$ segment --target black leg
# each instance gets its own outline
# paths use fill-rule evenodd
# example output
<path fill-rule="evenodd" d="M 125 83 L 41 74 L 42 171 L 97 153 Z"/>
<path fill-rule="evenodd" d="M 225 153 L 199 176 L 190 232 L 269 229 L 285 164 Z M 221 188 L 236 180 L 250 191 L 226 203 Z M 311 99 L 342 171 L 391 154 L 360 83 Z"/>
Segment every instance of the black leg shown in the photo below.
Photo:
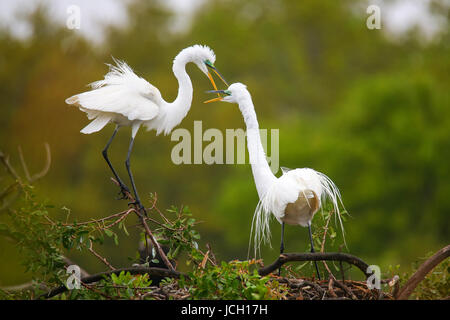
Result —
<path fill-rule="evenodd" d="M 281 235 L 280 252 L 280 256 L 283 252 L 284 254 L 284 230 L 285 224 L 286 223 L 282 222 L 281 227 Z M 281 266 L 278 271 L 278 276 L 282 275 L 281 274 Z"/>
<path fill-rule="evenodd" d="M 126 185 L 122 182 L 117 173 L 113 167 L 108 157 L 107 153 L 108 149 L 112 142 L 119 128 L 117 125 L 112 135 L 102 152 L 102 154 L 107 163 L 111 170 L 115 178 L 119 184 L 121 189 L 122 197 L 122 199 L 126 198 L 126 193 L 124 192 L 130 192 L 130 191 Z"/>
<path fill-rule="evenodd" d="M 313 253 L 315 252 L 314 247 L 311 228 L 311 223 L 308 223 L 309 234 L 311 247 L 311 252 Z M 319 270 L 318 268 L 317 261 L 314 261 L 315 266 L 317 274 L 318 279 L 321 280 Z"/>
<path fill-rule="evenodd" d="M 128 172 L 131 183 L 135 197 L 136 205 L 137 203 L 139 207 L 145 214 L 147 217 L 147 214 L 141 202 L 138 194 L 136 188 L 135 184 L 131 170 L 130 165 L 130 157 L 134 141 L 134 139 L 132 136 L 130 143 L 126 161 L 125 162 L 126 167 Z"/>

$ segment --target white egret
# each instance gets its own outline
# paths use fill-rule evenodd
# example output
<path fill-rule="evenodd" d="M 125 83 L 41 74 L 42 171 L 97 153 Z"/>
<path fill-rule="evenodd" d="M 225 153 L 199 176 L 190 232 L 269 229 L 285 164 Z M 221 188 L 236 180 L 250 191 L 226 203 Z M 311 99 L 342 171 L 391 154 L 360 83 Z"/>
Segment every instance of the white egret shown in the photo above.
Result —
<path fill-rule="evenodd" d="M 77 106 L 80 110 L 86 113 L 88 118 L 93 121 L 80 131 L 85 134 L 89 134 L 99 131 L 111 122 L 116 124 L 116 128 L 104 149 L 102 154 L 120 186 L 123 198 L 129 190 L 119 177 L 108 158 L 107 151 L 119 128 L 123 126 L 132 126 L 132 135 L 125 164 L 127 169 L 137 204 L 145 212 L 138 195 L 130 167 L 130 157 L 135 137 L 142 124 L 149 130 L 155 129 L 158 136 L 162 131 L 165 135 L 170 133 L 174 127 L 178 125 L 187 114 L 191 106 L 193 95 L 193 88 L 191 80 L 185 69 L 186 64 L 193 62 L 210 80 L 215 90 L 217 88 L 208 68 L 212 69 L 221 79 L 225 84 L 226 82 L 214 66 L 215 58 L 214 52 L 208 46 L 195 45 L 184 49 L 174 58 L 172 70 L 178 82 L 178 95 L 174 101 L 170 103 L 163 99 L 158 89 L 144 79 L 135 74 L 125 62 L 114 59 L 116 66 L 109 65 L 110 69 L 103 79 L 90 84 L 92 90 L 78 94 L 66 99 L 66 103 Z"/>
<path fill-rule="evenodd" d="M 238 104 L 247 128 L 247 146 L 253 175 L 256 187 L 260 200 L 255 211 L 252 224 L 252 234 L 254 228 L 255 234 L 254 238 L 255 256 L 262 241 L 266 243 L 270 241 L 270 233 L 269 220 L 272 213 L 282 227 L 281 237 L 280 254 L 284 252 L 284 224 L 297 225 L 308 227 L 311 246 L 311 252 L 314 252 L 314 247 L 311 229 L 311 221 L 325 199 L 329 198 L 339 219 L 342 228 L 343 227 L 338 204 L 342 202 L 340 192 L 333 182 L 326 175 L 309 168 L 302 168 L 291 170 L 282 167 L 283 174 L 278 179 L 271 171 L 261 142 L 258 122 L 251 96 L 245 85 L 240 83 L 234 83 L 225 90 L 217 90 L 208 92 L 222 93 L 226 96 L 212 99 L 204 102 L 221 101 Z M 315 261 L 317 274 L 320 280 L 317 264 Z"/>

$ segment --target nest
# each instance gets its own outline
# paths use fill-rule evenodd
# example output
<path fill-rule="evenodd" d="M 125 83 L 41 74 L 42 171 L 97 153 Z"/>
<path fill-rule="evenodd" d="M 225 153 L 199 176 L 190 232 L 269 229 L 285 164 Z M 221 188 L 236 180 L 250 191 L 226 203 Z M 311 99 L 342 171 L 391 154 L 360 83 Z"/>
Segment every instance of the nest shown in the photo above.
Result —
<path fill-rule="evenodd" d="M 287 285 L 289 289 L 286 299 L 291 300 L 394 300 L 394 298 L 391 294 L 375 289 L 369 289 L 366 283 L 361 281 L 345 280 L 335 280 L 331 278 L 328 280 L 313 280 L 289 278 L 282 278 L 277 280 Z"/>
<path fill-rule="evenodd" d="M 285 284 L 288 288 L 288 292 L 284 299 L 289 300 L 395 300 L 391 294 L 375 289 L 369 289 L 366 283 L 362 281 L 344 280 L 320 280 L 288 278 L 284 278 L 274 277 L 273 281 L 277 281 L 281 284 Z M 191 299 L 189 292 L 183 288 L 179 288 L 175 282 L 158 287 L 149 287 L 150 290 L 145 294 L 145 298 L 157 300 L 166 300 L 170 299 L 179 300 Z"/>

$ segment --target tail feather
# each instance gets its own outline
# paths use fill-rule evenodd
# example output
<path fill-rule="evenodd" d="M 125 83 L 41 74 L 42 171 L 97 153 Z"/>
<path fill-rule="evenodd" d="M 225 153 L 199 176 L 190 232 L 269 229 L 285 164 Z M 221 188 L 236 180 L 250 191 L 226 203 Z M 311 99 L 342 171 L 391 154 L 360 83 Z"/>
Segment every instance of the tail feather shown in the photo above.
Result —
<path fill-rule="evenodd" d="M 111 117 L 109 116 L 101 115 L 96 118 L 79 132 L 86 134 L 90 134 L 94 132 L 100 131 L 103 127 L 107 125 L 111 119 Z"/>
<path fill-rule="evenodd" d="M 75 96 L 72 96 L 68 98 L 65 100 L 66 104 L 79 104 L 79 102 L 78 95 L 73 95 Z"/>

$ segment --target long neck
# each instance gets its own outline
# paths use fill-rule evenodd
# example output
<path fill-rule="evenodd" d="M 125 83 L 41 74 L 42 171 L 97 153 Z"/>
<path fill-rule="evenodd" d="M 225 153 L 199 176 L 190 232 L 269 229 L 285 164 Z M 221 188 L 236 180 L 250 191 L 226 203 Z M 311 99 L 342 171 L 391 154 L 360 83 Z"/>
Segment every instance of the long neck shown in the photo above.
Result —
<path fill-rule="evenodd" d="M 182 52 L 174 59 L 173 70 L 174 74 L 178 81 L 179 88 L 178 89 L 178 94 L 176 98 L 172 104 L 177 104 L 187 106 L 188 110 L 192 102 L 193 92 L 193 88 L 191 80 L 185 69 L 186 64 L 190 62 L 186 56 Z"/>
<path fill-rule="evenodd" d="M 193 88 L 191 80 L 185 69 L 186 64 L 190 62 L 186 56 L 182 51 L 174 60 L 173 67 L 173 71 L 175 76 L 178 81 L 179 88 L 178 89 L 178 94 L 176 98 L 170 105 L 167 111 L 170 115 L 173 125 L 174 126 L 178 125 L 181 121 L 187 114 L 191 106 L 193 97 Z"/>
<path fill-rule="evenodd" d="M 260 198 L 265 194 L 267 190 L 277 178 L 274 175 L 270 169 L 261 141 L 259 130 L 259 126 L 251 97 L 249 96 L 240 100 L 239 107 L 243 116 L 247 129 L 247 145 L 249 154 L 249 158 L 251 165 L 256 187 Z"/>

